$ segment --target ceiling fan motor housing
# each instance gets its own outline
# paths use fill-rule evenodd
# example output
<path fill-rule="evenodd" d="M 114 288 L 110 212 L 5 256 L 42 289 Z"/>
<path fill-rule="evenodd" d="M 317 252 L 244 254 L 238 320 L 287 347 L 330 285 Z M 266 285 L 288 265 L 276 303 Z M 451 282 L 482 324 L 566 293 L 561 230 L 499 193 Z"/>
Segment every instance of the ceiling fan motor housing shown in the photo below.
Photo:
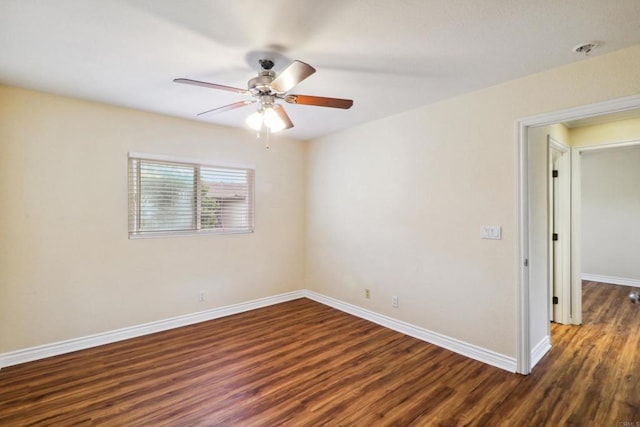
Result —
<path fill-rule="evenodd" d="M 272 88 L 271 84 L 275 77 L 275 72 L 271 70 L 262 70 L 257 77 L 253 78 L 248 81 L 248 90 L 251 94 L 255 96 L 264 95 L 274 95 L 275 93 Z"/>

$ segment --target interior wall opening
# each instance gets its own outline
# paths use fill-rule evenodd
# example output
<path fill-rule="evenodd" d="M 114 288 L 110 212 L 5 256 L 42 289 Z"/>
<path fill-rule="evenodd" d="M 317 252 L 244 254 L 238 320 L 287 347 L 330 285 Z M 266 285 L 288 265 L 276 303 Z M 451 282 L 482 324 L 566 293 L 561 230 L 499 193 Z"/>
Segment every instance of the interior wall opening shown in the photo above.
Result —
<path fill-rule="evenodd" d="M 582 237 L 580 209 L 580 153 L 595 148 L 577 147 L 572 144 L 571 135 L 574 129 L 628 120 L 640 121 L 640 97 L 632 97 L 526 119 L 520 122 L 520 218 L 521 222 L 519 267 L 521 272 L 521 283 L 519 298 L 518 372 L 528 374 L 535 365 L 550 350 L 552 343 L 550 320 L 565 324 L 578 325 L 582 323 L 582 252 L 581 247 Z M 568 225 L 565 234 L 569 234 L 569 255 L 564 258 L 554 253 L 554 229 L 561 216 L 554 219 L 553 200 L 553 165 L 561 157 L 557 144 L 570 146 L 570 180 Z M 564 293 L 554 290 L 554 281 L 557 277 L 557 271 L 566 271 L 569 276 L 569 285 Z M 600 145 L 630 144 L 630 141 L 616 141 L 620 136 L 602 137 Z M 564 298 L 566 309 L 564 313 L 554 307 L 554 297 Z"/>

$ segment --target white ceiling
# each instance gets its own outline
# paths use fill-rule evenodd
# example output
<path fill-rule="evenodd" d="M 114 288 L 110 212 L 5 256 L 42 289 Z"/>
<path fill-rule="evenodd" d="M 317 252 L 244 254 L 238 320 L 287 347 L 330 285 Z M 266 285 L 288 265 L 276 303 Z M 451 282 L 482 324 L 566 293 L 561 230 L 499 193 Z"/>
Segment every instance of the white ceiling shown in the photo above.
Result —
<path fill-rule="evenodd" d="M 276 71 L 284 67 L 295 58 L 313 65 L 318 71 L 295 88 L 292 93 L 355 99 L 354 108 L 346 110 L 284 104 L 296 127 L 285 131 L 287 137 L 309 139 L 481 88 L 573 62 L 585 60 L 584 55 L 571 52 L 574 45 L 597 40 L 600 46 L 590 55 L 597 56 L 640 43 L 640 0 L 223 0 L 0 0 L 0 83 L 234 127 L 245 127 L 244 119 L 256 106 L 196 118 L 196 113 L 244 99 L 240 94 L 172 83 L 173 78 L 183 77 L 243 88 L 257 73 L 259 52 L 276 52 Z"/>

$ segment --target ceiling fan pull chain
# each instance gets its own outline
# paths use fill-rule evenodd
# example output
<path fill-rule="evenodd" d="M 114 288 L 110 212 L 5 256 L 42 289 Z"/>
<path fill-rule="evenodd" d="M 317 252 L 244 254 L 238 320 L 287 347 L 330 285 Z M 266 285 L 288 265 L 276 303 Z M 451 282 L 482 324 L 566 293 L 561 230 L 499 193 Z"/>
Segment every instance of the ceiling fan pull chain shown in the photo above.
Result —
<path fill-rule="evenodd" d="M 268 151 L 270 148 L 270 138 L 271 132 L 269 127 L 267 126 L 265 126 L 266 130 L 266 145 L 265 147 Z"/>
<path fill-rule="evenodd" d="M 262 138 L 262 131 L 264 130 L 266 134 L 265 143 L 265 147 L 266 149 L 270 149 L 270 138 L 271 132 L 269 127 L 264 124 L 264 121 L 256 132 L 256 139 L 259 139 L 258 140 Z"/>

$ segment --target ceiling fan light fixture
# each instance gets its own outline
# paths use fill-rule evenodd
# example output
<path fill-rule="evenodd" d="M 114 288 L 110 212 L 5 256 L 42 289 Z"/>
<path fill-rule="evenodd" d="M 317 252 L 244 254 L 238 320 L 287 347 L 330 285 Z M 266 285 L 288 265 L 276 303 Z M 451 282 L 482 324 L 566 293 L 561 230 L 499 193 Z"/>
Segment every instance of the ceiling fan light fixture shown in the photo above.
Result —
<path fill-rule="evenodd" d="M 286 126 L 286 124 L 274 110 L 272 107 L 268 106 L 249 115 L 246 120 L 246 124 L 253 130 L 260 131 L 264 127 L 268 128 L 271 133 L 283 130 Z"/>
<path fill-rule="evenodd" d="M 287 126 L 284 122 L 271 106 L 264 109 L 263 117 L 264 119 L 264 124 L 269 128 L 271 132 L 277 132 L 282 130 Z"/>
<path fill-rule="evenodd" d="M 258 110 L 253 113 L 246 118 L 246 123 L 250 128 L 254 130 L 259 131 L 262 129 L 263 123 L 263 116 L 262 112 Z"/>

